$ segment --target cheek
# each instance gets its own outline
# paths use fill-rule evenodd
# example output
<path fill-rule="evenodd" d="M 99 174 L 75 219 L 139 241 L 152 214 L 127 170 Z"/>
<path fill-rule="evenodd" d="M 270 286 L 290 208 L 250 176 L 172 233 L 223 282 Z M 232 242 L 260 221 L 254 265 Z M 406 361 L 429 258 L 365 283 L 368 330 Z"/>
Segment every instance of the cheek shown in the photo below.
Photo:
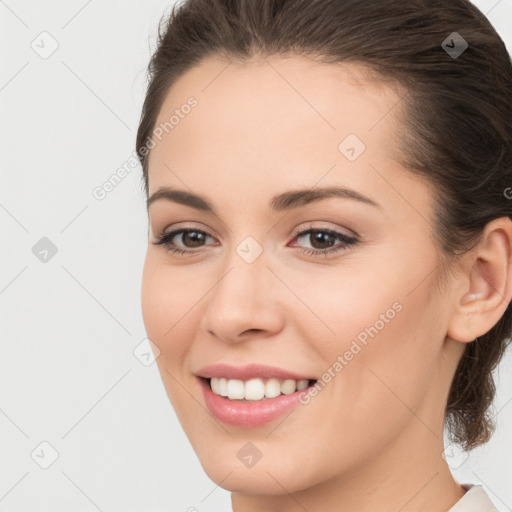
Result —
<path fill-rule="evenodd" d="M 194 322 L 190 321 L 194 314 L 194 306 L 201 297 L 201 291 L 197 281 L 180 267 L 167 265 L 160 255 L 154 250 L 148 249 L 144 265 L 142 280 L 141 301 L 143 319 L 148 338 L 158 346 L 161 352 L 160 356 L 157 361 L 163 360 L 166 364 L 171 363 L 175 366 L 182 360 L 189 344 L 187 342 L 193 334 L 185 331 L 194 327 Z"/>
<path fill-rule="evenodd" d="M 297 290 L 308 304 L 315 304 L 315 313 L 330 331 L 318 324 L 323 336 L 318 335 L 308 338 L 315 341 L 317 354 L 324 364 L 322 380 L 327 381 L 326 392 L 334 394 L 333 403 L 344 405 L 338 410 L 342 424 L 350 416 L 347 427 L 368 424 L 368 420 L 377 415 L 385 421 L 393 419 L 398 423 L 409 417 L 411 413 L 403 403 L 415 410 L 420 407 L 437 369 L 437 363 L 443 339 L 436 299 L 432 294 L 433 287 L 432 276 L 425 278 L 431 268 L 426 260 L 412 266 L 410 258 L 401 265 L 395 259 L 395 265 L 373 264 L 371 272 L 344 272 L 337 278 L 331 279 L 323 294 L 308 292 L 306 286 Z"/>
<path fill-rule="evenodd" d="M 297 280 L 297 276 L 287 275 L 288 282 L 294 282 L 293 291 L 309 309 L 305 309 L 297 300 L 293 301 L 295 311 L 289 310 L 290 323 L 300 323 L 305 339 L 315 347 L 321 361 L 331 364 L 348 350 L 347 357 L 355 359 L 355 353 L 360 354 L 357 345 L 363 348 L 370 346 L 371 342 L 386 337 L 386 332 L 390 332 L 390 325 L 399 323 L 405 295 L 397 275 L 388 267 L 377 267 L 374 261 L 363 262 L 354 260 L 350 262 L 348 258 L 339 268 L 327 268 L 325 272 Z"/>
<path fill-rule="evenodd" d="M 191 343 L 197 329 L 197 322 L 193 321 L 194 307 L 200 296 L 199 281 L 195 280 L 196 288 L 191 290 L 189 278 L 182 267 L 168 265 L 163 257 L 154 250 L 149 247 L 143 269 L 141 297 L 142 314 L 147 336 L 159 349 L 160 353 L 156 361 L 167 395 L 183 426 L 199 424 L 205 419 L 191 405 L 190 394 L 183 389 L 191 390 L 197 383 L 191 379 L 186 363 Z"/>
<path fill-rule="evenodd" d="M 149 248 L 146 254 L 142 277 L 142 288 L 141 301 L 143 317 L 146 327 L 150 329 L 157 338 L 171 337 L 175 327 L 179 322 L 180 318 L 184 317 L 186 310 L 191 308 L 193 303 L 191 296 L 198 293 L 197 279 L 190 281 L 188 276 L 189 272 L 183 267 L 171 265 L 166 261 L 163 249 L 157 249 Z"/>

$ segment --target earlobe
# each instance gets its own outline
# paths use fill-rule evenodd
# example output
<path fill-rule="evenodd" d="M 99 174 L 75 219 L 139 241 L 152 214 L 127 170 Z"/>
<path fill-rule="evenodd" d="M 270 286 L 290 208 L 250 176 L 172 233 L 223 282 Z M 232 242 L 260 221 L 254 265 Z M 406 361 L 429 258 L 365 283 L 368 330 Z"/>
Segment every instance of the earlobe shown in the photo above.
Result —
<path fill-rule="evenodd" d="M 512 291 L 512 221 L 507 217 L 496 219 L 488 224 L 485 229 L 480 243 L 472 252 L 467 271 L 460 274 L 460 288 L 463 292 L 455 296 L 456 301 L 448 327 L 447 336 L 457 341 L 467 343 L 487 333 L 499 320 L 503 315 L 511 299 Z"/>

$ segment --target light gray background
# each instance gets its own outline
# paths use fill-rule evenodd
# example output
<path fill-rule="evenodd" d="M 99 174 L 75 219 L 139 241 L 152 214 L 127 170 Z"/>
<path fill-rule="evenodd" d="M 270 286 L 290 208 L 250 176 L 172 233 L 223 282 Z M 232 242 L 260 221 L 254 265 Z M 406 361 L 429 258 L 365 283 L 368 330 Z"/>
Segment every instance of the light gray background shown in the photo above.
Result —
<path fill-rule="evenodd" d="M 160 17 L 172 4 L 172 0 L 130 1 L 111 0 L 43 1 L 0 0 L 0 166 L 2 177 L 0 196 L 1 263 L 0 268 L 0 512 L 143 511 L 229 511 L 229 494 L 207 479 L 168 402 L 156 365 L 145 366 L 132 352 L 146 338 L 140 310 L 140 287 L 147 232 L 147 221 L 138 167 L 101 201 L 91 193 L 133 156 L 134 140 L 144 92 L 145 72 Z M 505 434 L 512 428 L 512 359 L 509 352 L 499 369 L 499 389 L 496 405 L 498 429 L 492 441 L 465 460 L 456 452 L 448 457 L 460 482 L 482 483 L 501 512 L 512 510 L 512 439 Z M 512 49 L 512 0 L 476 1 Z M 31 249 L 45 236 L 57 247 L 57 253 L 42 263 Z M 52 449 L 41 442 L 46 441 L 58 452 L 58 458 L 47 470 L 39 466 L 52 462 Z M 142 355 L 147 347 L 143 344 L 137 353 Z M 46 257 L 42 245 L 39 258 Z M 47 55 L 57 43 L 56 52 Z"/>

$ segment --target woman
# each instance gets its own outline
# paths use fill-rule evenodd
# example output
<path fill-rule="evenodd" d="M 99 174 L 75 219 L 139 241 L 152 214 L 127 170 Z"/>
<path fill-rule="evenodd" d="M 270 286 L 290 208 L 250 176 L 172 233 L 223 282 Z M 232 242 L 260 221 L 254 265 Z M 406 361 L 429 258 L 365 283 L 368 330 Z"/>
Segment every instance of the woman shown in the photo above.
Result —
<path fill-rule="evenodd" d="M 469 450 L 488 441 L 495 424 L 489 410 L 495 390 L 491 373 L 501 358 L 511 334 L 512 258 L 512 64 L 503 42 L 481 12 L 468 1 L 435 2 L 424 0 L 188 0 L 174 10 L 161 29 L 158 46 L 150 63 L 150 79 L 137 138 L 137 150 L 143 166 L 150 227 L 142 290 L 143 316 L 148 336 L 159 350 L 158 365 L 169 399 L 209 478 L 232 493 L 233 511 L 473 511 L 496 510 L 481 487 L 454 480 L 442 439 L 447 425 L 453 444 Z"/>

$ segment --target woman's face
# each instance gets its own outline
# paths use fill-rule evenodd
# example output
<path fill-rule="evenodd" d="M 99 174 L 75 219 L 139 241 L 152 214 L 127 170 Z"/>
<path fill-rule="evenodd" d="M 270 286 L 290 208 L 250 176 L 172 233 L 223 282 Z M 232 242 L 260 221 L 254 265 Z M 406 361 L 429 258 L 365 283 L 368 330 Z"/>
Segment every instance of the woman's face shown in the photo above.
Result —
<path fill-rule="evenodd" d="M 189 71 L 170 90 L 158 118 L 149 164 L 149 244 L 143 273 L 142 306 L 148 338 L 161 350 L 157 362 L 169 399 L 207 474 L 223 487 L 237 491 L 276 494 L 301 490 L 337 477 L 375 472 L 383 483 L 394 459 L 440 456 L 446 395 L 461 345 L 445 340 L 450 313 L 449 296 L 441 296 L 435 280 L 439 271 L 431 235 L 433 228 L 432 192 L 428 185 L 401 168 L 393 157 L 399 134 L 400 97 L 388 85 L 363 81 L 355 65 L 321 65 L 303 57 L 236 64 L 214 59 Z M 155 244 L 162 234 L 176 231 L 164 244 Z M 335 186 L 339 194 L 322 192 Z M 171 247 L 188 253 L 170 252 Z"/>

